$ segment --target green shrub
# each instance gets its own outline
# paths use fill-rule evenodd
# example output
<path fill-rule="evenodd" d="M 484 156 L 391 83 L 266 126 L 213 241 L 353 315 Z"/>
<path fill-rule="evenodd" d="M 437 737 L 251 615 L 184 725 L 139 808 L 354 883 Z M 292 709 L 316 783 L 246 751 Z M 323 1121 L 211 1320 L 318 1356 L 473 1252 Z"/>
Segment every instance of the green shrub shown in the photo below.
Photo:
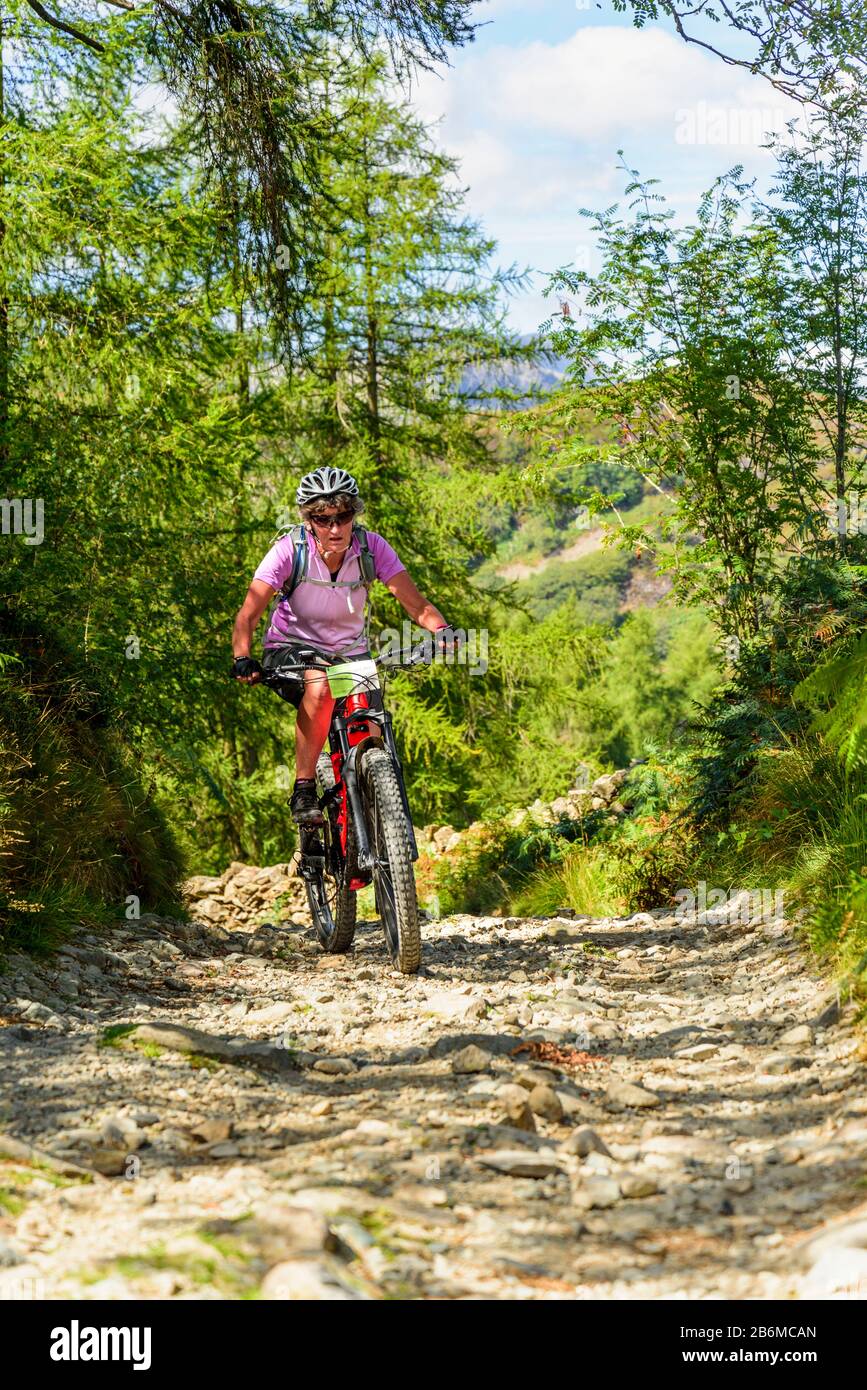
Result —
<path fill-rule="evenodd" d="M 441 913 L 485 913 L 496 907 L 500 907 L 529 884 L 535 874 L 544 866 L 559 863 L 576 840 L 588 836 L 598 825 L 598 817 L 587 827 L 566 818 L 550 826 L 530 822 L 516 827 L 503 820 L 484 822 L 475 831 L 467 833 L 455 850 L 439 861 L 431 861 L 420 875 L 420 885 L 425 896 L 436 895 Z"/>
<path fill-rule="evenodd" d="M 28 630 L 6 612 L 0 621 L 0 647 L 5 675 L 0 683 L 0 951 L 13 944 L 37 951 L 50 948 L 80 925 L 101 926 L 125 916 L 127 896 L 136 895 L 142 911 L 179 912 L 178 885 L 184 868 L 172 837 L 138 779 L 135 750 L 124 741 L 97 686 L 75 655 L 60 650 L 54 641 Z"/>

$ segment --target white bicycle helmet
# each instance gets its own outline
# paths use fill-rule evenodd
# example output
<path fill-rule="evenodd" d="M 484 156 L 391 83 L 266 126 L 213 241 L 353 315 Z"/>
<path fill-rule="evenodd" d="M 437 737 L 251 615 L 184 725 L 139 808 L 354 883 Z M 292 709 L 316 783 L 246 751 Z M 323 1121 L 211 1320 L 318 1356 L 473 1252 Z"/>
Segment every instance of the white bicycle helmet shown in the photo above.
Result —
<path fill-rule="evenodd" d="M 345 469 L 328 466 L 323 466 L 304 476 L 299 484 L 296 494 L 296 502 L 300 507 L 316 501 L 324 501 L 335 494 L 343 493 L 358 497 L 359 490 L 355 479 Z"/>

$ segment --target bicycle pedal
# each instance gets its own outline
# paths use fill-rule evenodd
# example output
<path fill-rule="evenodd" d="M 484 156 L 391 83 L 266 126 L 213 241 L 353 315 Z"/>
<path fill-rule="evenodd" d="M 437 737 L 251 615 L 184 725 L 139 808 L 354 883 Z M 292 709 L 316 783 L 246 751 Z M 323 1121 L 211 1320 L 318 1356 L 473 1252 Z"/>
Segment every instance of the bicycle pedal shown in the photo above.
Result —
<path fill-rule="evenodd" d="M 324 856 L 305 856 L 301 861 L 299 865 L 299 873 L 302 878 L 311 881 L 315 881 L 325 869 L 325 860 Z"/>

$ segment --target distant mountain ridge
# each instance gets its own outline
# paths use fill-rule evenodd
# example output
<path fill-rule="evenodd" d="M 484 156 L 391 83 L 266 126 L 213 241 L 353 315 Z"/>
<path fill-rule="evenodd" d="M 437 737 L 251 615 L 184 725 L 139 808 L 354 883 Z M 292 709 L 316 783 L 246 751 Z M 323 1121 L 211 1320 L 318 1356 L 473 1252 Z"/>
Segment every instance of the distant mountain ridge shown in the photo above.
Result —
<path fill-rule="evenodd" d="M 542 351 L 535 362 L 503 359 L 499 362 L 468 366 L 464 371 L 460 385 L 460 393 L 487 409 L 510 408 L 527 408 L 519 402 L 503 402 L 495 396 L 486 396 L 486 392 L 499 389 L 518 393 L 532 391 L 547 393 L 555 390 L 564 382 L 569 366 L 569 359 Z M 533 341 L 533 335 L 521 335 L 521 340 L 525 345 Z"/>

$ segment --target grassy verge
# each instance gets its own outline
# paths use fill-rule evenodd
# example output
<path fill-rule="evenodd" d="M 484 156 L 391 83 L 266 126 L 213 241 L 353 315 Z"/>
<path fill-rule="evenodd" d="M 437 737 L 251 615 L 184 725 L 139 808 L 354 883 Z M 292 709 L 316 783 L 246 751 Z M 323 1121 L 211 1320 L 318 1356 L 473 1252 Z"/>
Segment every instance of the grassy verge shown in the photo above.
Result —
<path fill-rule="evenodd" d="M 455 912 L 486 913 L 495 909 L 519 916 L 552 915 L 561 907 L 602 916 L 661 903 L 683 871 L 683 862 L 690 849 L 681 837 L 671 836 L 672 808 L 682 774 L 680 767 L 665 768 L 656 758 L 635 769 L 618 796 L 630 814 L 619 819 L 605 810 L 591 811 L 578 822 L 565 818 L 546 826 L 529 818 L 516 827 L 506 818 L 488 820 L 465 832 L 457 848 L 438 860 L 422 856 L 416 868 L 421 900 L 444 915 Z"/>
<path fill-rule="evenodd" d="M 177 894 L 184 867 L 167 825 L 156 811 L 139 781 L 135 749 L 126 744 L 90 671 L 82 670 L 78 658 L 57 648 L 48 637 L 30 632 L 5 611 L 0 614 L 0 876 L 0 960 L 8 949 L 24 949 L 37 954 L 50 951 L 82 927 L 104 928 L 124 917 L 133 896 L 140 910 L 176 915 L 183 911 Z"/>
<path fill-rule="evenodd" d="M 816 956 L 841 978 L 860 965 L 867 951 L 867 776 L 861 768 L 849 774 L 840 759 L 815 734 L 800 742 L 766 752 L 759 760 L 749 786 L 727 828 L 701 844 L 696 874 L 723 888 L 780 893 L 786 916 L 802 908 L 808 909 L 800 930 Z"/>
<path fill-rule="evenodd" d="M 629 814 L 613 825 L 604 820 L 517 829 L 502 822 L 487 825 L 475 836 L 468 835 L 446 859 L 428 864 L 426 886 L 443 913 L 500 911 L 517 916 L 550 916 L 565 907 L 584 915 L 605 916 L 664 906 L 676 909 L 687 892 L 709 907 L 748 891 L 757 909 L 798 919 L 797 932 L 828 971 L 867 1003 L 867 769 L 849 772 L 818 735 L 813 735 L 763 751 L 725 817 L 712 824 L 690 820 L 688 763 L 683 759 L 652 763 L 641 772 L 643 782 L 628 795 Z"/>

